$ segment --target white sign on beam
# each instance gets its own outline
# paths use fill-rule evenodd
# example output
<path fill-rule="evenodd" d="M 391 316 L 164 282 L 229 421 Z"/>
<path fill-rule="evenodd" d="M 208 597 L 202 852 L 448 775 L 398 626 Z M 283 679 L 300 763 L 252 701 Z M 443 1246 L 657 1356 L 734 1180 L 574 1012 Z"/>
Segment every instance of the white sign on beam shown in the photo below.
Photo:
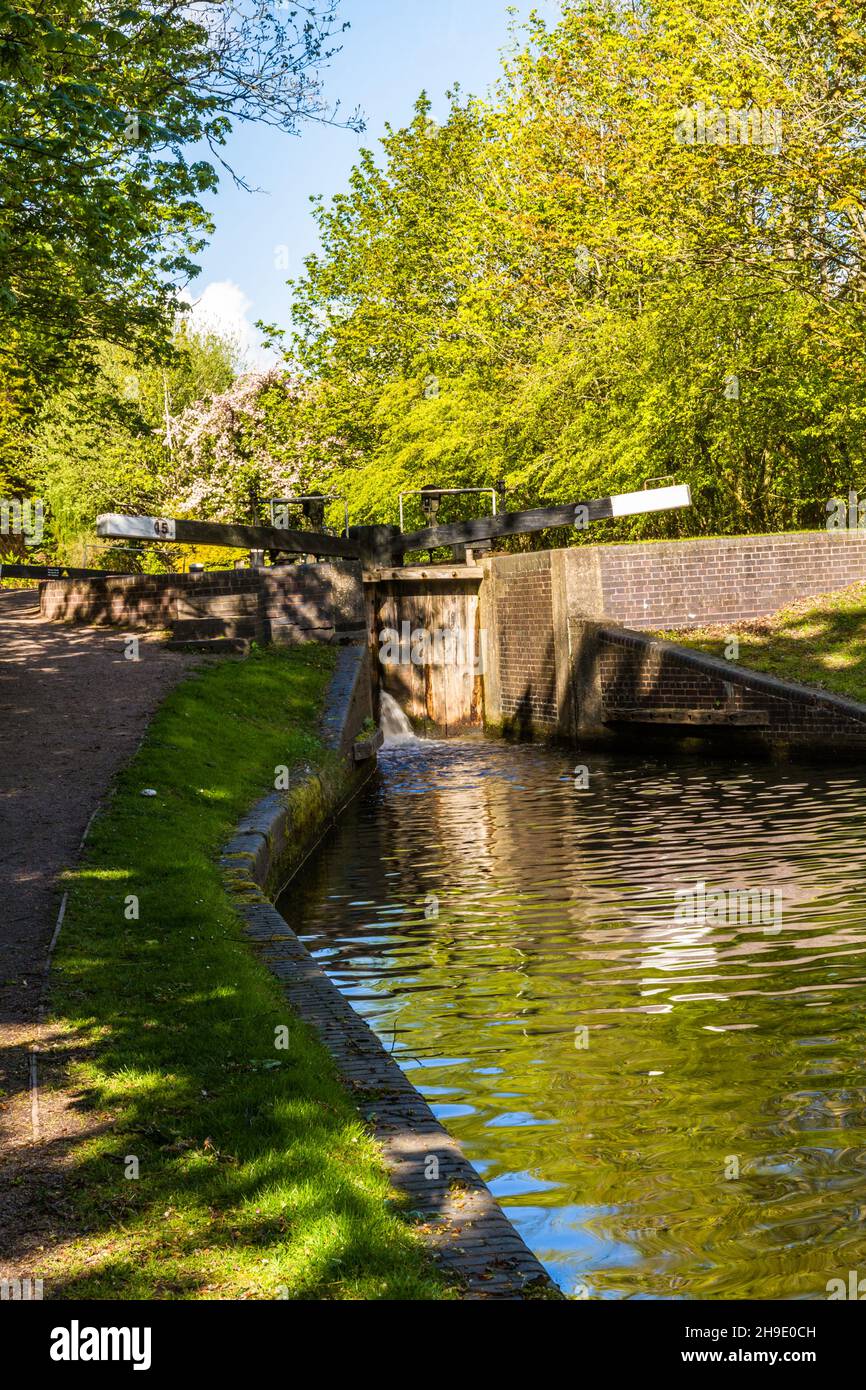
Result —
<path fill-rule="evenodd" d="M 666 487 L 610 496 L 613 518 L 687 507 L 691 505 L 690 488 L 686 485 L 674 485 Z"/>
<path fill-rule="evenodd" d="M 98 515 L 96 525 L 97 535 L 101 537 L 152 540 L 174 540 L 177 531 L 174 519 L 142 516 L 127 516 L 113 513 Z"/>

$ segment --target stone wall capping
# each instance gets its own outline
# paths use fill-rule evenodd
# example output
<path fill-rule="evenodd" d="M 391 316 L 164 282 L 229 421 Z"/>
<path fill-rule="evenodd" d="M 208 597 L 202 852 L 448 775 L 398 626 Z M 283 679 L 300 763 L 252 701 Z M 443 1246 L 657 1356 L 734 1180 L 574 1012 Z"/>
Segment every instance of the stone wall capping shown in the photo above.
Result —
<path fill-rule="evenodd" d="M 375 756 L 384 743 L 384 736 L 381 730 L 376 728 L 375 732 L 365 737 L 358 736 L 355 740 L 353 746 L 353 756 L 355 763 L 361 763 Z"/>

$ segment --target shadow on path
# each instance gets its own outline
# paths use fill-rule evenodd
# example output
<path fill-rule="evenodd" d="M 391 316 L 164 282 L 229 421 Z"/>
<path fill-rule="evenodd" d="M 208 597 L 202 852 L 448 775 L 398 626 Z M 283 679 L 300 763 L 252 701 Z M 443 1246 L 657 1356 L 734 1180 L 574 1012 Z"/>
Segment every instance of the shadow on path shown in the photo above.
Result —
<path fill-rule="evenodd" d="M 15 1224 L 27 1225 L 27 1197 L 14 1176 L 19 1168 L 31 1164 L 35 1152 L 48 1153 L 63 1140 L 70 1110 L 58 1097 L 43 1107 L 43 1147 L 33 1151 L 29 1089 L 29 1048 L 35 1039 L 44 971 L 61 898 L 59 880 L 63 870 L 75 860 L 87 826 L 117 771 L 131 758 L 157 705 L 197 658 L 166 651 L 160 643 L 139 634 L 139 661 L 126 659 L 123 629 L 74 627 L 49 623 L 40 615 L 38 590 L 0 591 L 0 1163 L 6 1171 L 0 1186 L 0 1228 L 4 1223 L 6 1202 L 15 1203 Z"/>

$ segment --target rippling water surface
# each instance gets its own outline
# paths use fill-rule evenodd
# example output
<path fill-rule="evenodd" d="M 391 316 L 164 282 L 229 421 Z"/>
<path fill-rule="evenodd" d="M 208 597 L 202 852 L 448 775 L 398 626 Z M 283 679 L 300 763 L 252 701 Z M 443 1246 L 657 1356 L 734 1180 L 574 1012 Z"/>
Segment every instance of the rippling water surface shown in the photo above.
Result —
<path fill-rule="evenodd" d="M 844 770 L 590 757 L 589 789 L 575 787 L 574 753 L 480 742 L 412 743 L 382 752 L 379 773 L 281 902 L 283 913 L 456 1136 L 526 1240 L 565 1290 L 594 1298 L 825 1298 L 827 1280 L 866 1267 L 866 776 Z M 782 920 L 732 922 L 714 910 L 685 921 L 675 893 L 700 881 L 710 890 L 779 890 Z"/>

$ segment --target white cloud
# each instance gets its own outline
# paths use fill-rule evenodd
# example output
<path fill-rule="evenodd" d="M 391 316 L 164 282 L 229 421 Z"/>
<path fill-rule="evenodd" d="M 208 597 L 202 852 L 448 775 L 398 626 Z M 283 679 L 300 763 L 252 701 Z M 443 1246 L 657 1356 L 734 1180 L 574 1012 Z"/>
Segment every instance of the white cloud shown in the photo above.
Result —
<path fill-rule="evenodd" d="M 218 332 L 231 337 L 236 341 L 249 368 L 264 369 L 280 361 L 279 355 L 263 347 L 261 336 L 249 314 L 254 305 L 241 287 L 231 280 L 209 282 L 196 299 L 187 291 L 183 291 L 181 297 L 192 306 L 185 320 L 196 328 Z"/>

